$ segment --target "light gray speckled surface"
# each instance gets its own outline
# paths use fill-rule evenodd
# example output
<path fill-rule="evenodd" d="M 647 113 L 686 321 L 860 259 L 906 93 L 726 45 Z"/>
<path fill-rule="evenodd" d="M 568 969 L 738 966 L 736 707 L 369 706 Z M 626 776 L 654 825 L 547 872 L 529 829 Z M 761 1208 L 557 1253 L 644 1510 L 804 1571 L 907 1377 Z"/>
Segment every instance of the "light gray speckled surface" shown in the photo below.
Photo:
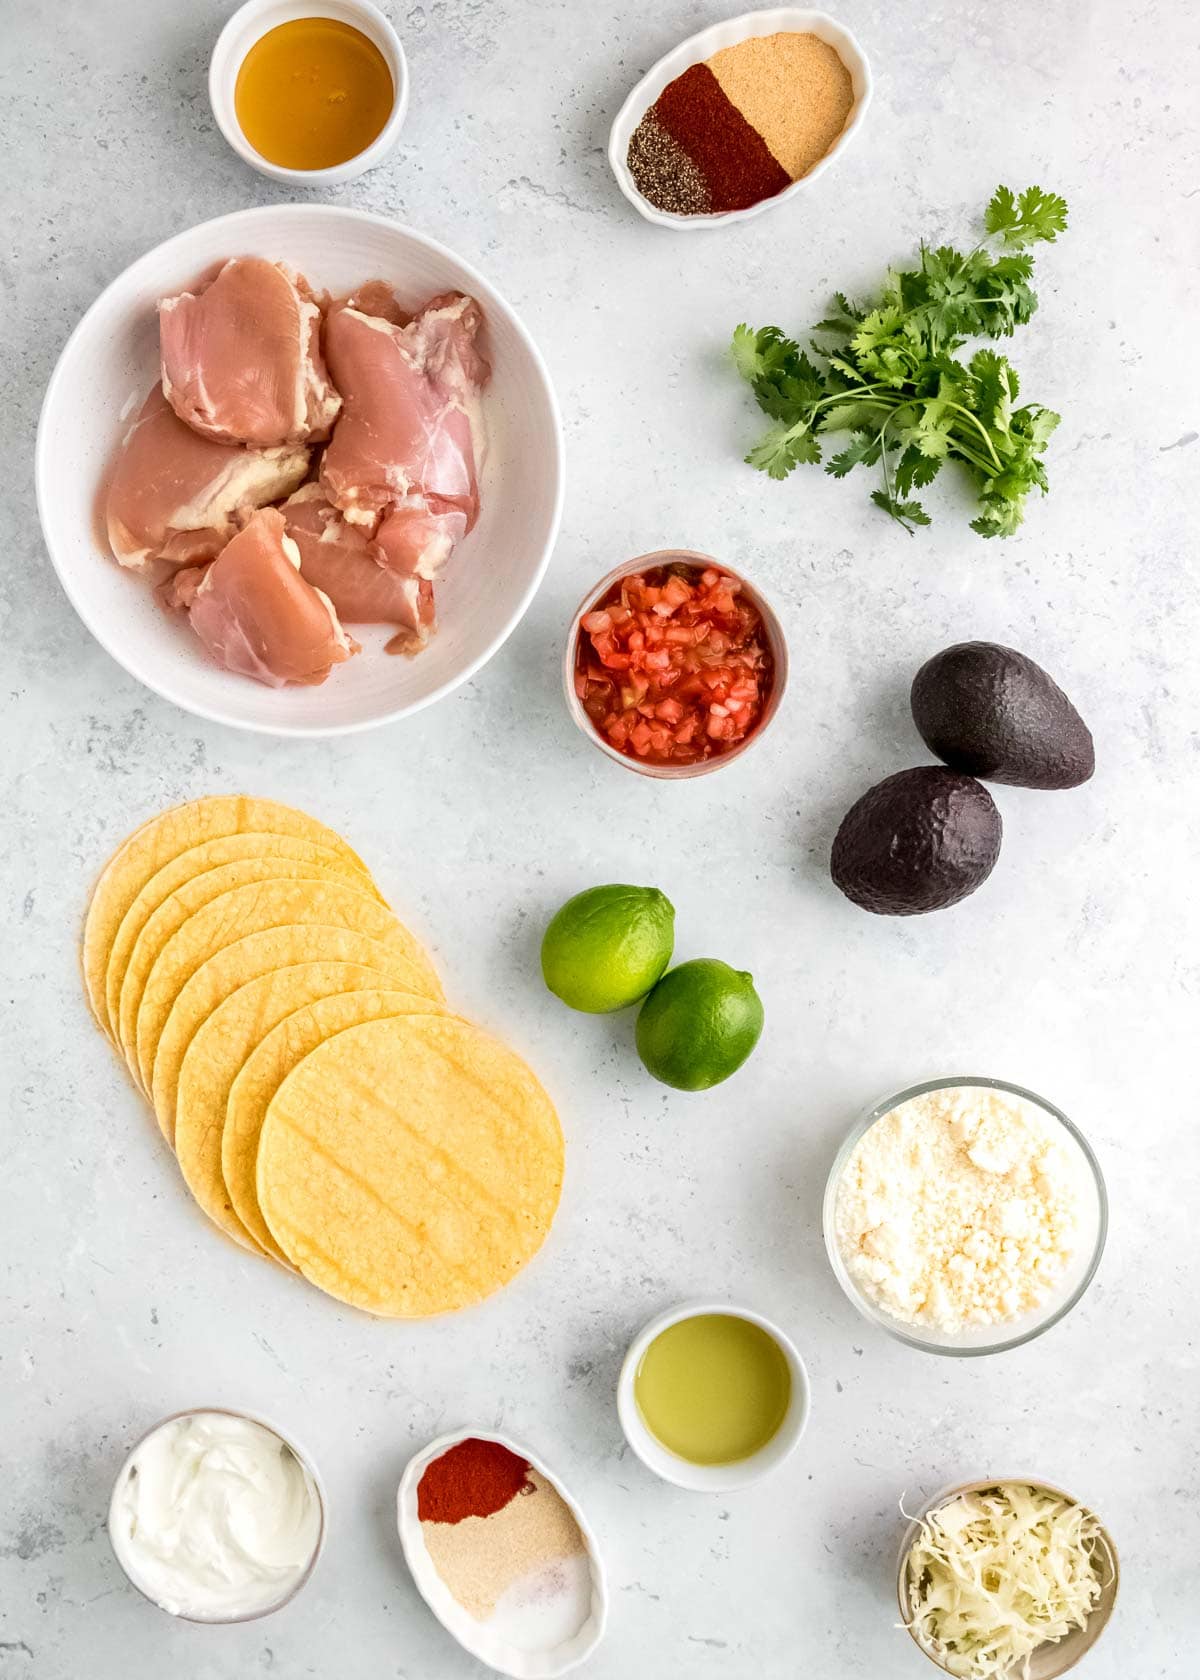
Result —
<path fill-rule="evenodd" d="M 209 120 L 203 69 L 223 4 L 7 0 L 2 98 L 10 144 L 0 195 L 6 781 L 3 872 L 6 1123 L 0 1321 L 0 1677 L 243 1680 L 258 1674 L 454 1680 L 477 1673 L 415 1599 L 391 1529 L 395 1482 L 408 1453 L 444 1426 L 498 1423 L 536 1443 L 573 1483 L 606 1543 L 614 1612 L 595 1678 L 918 1680 L 928 1671 L 892 1623 L 899 1496 L 980 1472 L 1041 1472 L 1096 1502 L 1124 1551 L 1119 1617 L 1084 1671 L 1090 1680 L 1186 1680 L 1200 1645 L 1200 1349 L 1197 1338 L 1199 1139 L 1195 1108 L 1200 748 L 1195 500 L 1200 472 L 1197 335 L 1197 11 L 1174 0 L 838 5 L 874 60 L 878 97 L 863 139 L 807 196 L 738 230 L 679 238 L 644 226 L 617 195 L 602 154 L 608 123 L 636 74 L 721 5 L 454 0 L 391 10 L 410 53 L 415 96 L 399 156 L 335 198 L 409 220 L 478 262 L 527 317 L 556 378 L 568 426 L 567 518 L 549 578 L 519 633 L 477 681 L 413 723 L 334 745 L 274 744 L 200 725 L 139 689 L 93 644 L 60 593 L 39 541 L 29 466 L 40 393 L 69 329 L 100 287 L 142 250 L 197 219 L 285 196 L 232 157 Z M 523 1047 L 560 1101 L 570 1142 L 568 1191 L 548 1251 L 514 1287 L 468 1320 L 402 1328 L 363 1320 L 226 1248 L 193 1216 L 164 1149 L 87 1016 L 75 969 L 78 922 L 94 871 L 130 827 L 169 802 L 226 788 L 290 798 L 342 827 L 437 953 L 454 1000 Z M 757 420 L 720 356 L 738 319 L 805 327 L 834 286 L 867 286 L 922 234 L 962 238 L 998 179 L 1059 188 L 1072 202 L 1071 234 L 1039 259 L 1043 312 L 1013 348 L 1028 390 L 1065 414 L 1049 458 L 1055 491 L 1007 546 L 981 544 L 939 488 L 934 529 L 911 540 L 868 508 L 863 478 L 769 484 L 738 464 Z M 859 1105 L 928 1071 L 991 1071 L 1040 1088 L 1079 1120 L 1100 1151 L 1114 1200 L 1112 1242 L 1091 1296 L 1054 1334 L 1005 1359 L 962 1364 L 923 1357 L 868 1332 L 839 1294 L 823 1257 L 817 1210 L 830 1154 Z M 1001 790 L 1007 849 L 988 887 L 956 911 L 905 924 L 860 915 L 828 886 L 824 859 L 835 819 L 868 781 L 923 757 L 904 704 L 912 669 L 940 645 L 974 635 L 1014 642 L 1060 675 L 1095 729 L 1101 767 L 1084 790 L 1059 796 Z M 647 786 L 589 751 L 567 722 L 558 691 L 559 635 L 582 587 L 618 559 L 672 542 L 716 551 L 750 570 L 782 609 L 795 670 L 784 722 L 739 768 L 690 786 Z M 242 1630 L 176 1626 L 125 1588 L 101 1525 L 124 1446 L 157 1414 L 209 1399 L 260 1407 L 306 1439 L 331 1487 L 334 1535 L 318 1579 L 288 1613 Z M 811 1364 L 814 1423 L 787 1472 L 737 1498 L 704 1500 L 658 1486 L 623 1450 L 611 1395 L 623 1344 L 645 1316 L 681 1296 L 731 1290 L 786 1322 Z M 705 1098 L 668 1096 L 639 1072 L 626 1023 L 570 1016 L 541 990 L 535 952 L 544 918 L 572 890 L 612 878 L 656 880 L 678 904 L 681 955 L 719 954 L 756 972 L 770 1023 L 760 1051 L 738 1082 Z"/>

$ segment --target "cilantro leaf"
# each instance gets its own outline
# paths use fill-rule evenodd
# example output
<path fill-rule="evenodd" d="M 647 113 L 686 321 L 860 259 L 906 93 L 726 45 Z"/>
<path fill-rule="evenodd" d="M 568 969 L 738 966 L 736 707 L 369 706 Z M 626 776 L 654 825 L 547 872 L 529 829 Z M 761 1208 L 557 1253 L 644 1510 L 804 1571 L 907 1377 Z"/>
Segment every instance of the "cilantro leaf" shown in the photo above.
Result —
<path fill-rule="evenodd" d="M 926 526 L 931 524 L 931 519 L 919 502 L 912 500 L 901 500 L 884 490 L 878 490 L 872 493 L 872 501 L 911 533 L 911 526 Z"/>
<path fill-rule="evenodd" d="M 1018 391 L 1017 376 L 1006 358 L 993 351 L 984 349 L 975 353 L 969 365 L 974 382 L 974 406 L 984 424 L 1005 432 L 1009 428 L 1012 402 Z"/>
<path fill-rule="evenodd" d="M 857 399 L 848 396 L 845 400 L 826 407 L 818 422 L 816 429 L 821 434 L 848 431 L 855 431 L 867 426 L 880 424 L 888 409 L 875 398 L 863 398 Z"/>
<path fill-rule="evenodd" d="M 851 341 L 851 347 L 855 354 L 860 357 L 892 339 L 900 322 L 902 312 L 896 306 L 887 306 L 870 312 L 860 323 Z"/>
<path fill-rule="evenodd" d="M 872 465 L 879 457 L 881 446 L 878 432 L 860 431 L 855 433 L 851 443 L 826 463 L 824 471 L 837 478 L 845 477 L 856 465 Z"/>
<path fill-rule="evenodd" d="M 796 428 L 779 425 L 766 433 L 745 457 L 747 463 L 765 472 L 773 479 L 782 480 L 800 463 L 815 463 L 821 460 L 820 444 L 809 431 L 797 433 Z"/>
<path fill-rule="evenodd" d="M 913 488 L 925 488 L 933 481 L 942 465 L 943 459 L 922 454 L 916 446 L 908 446 L 902 453 L 893 470 L 893 480 L 895 492 L 906 497 Z"/>
<path fill-rule="evenodd" d="M 989 234 L 1005 234 L 1018 225 L 1019 219 L 1015 197 L 1011 189 L 1004 185 L 999 185 L 985 211 L 985 226 Z"/>
<path fill-rule="evenodd" d="M 1023 511 L 1021 503 L 999 497 L 982 497 L 981 502 L 982 511 L 976 519 L 970 522 L 970 528 L 983 537 L 1008 536 L 1014 534 L 1023 521 Z"/>
<path fill-rule="evenodd" d="M 1039 186 L 1026 188 L 1017 199 L 1007 186 L 999 186 L 985 212 L 985 225 L 989 234 L 1000 235 L 1006 245 L 1022 245 L 1039 241 L 1053 242 L 1066 228 L 1068 213 L 1066 201 L 1058 195 L 1044 192 Z"/>
<path fill-rule="evenodd" d="M 1061 416 L 1045 408 L 1038 408 L 1034 410 L 1028 409 L 1022 412 L 1031 415 L 1029 426 L 1029 437 L 1034 448 L 1040 453 L 1044 448 L 1050 437 L 1061 422 Z"/>
<path fill-rule="evenodd" d="M 757 377 L 761 369 L 761 360 L 759 350 L 759 334 L 743 322 L 734 329 L 731 348 L 735 365 L 740 375 L 748 381 Z"/>
<path fill-rule="evenodd" d="M 1021 223 L 1027 242 L 1041 241 L 1054 242 L 1059 233 L 1066 231 L 1068 219 L 1068 209 L 1065 199 L 1058 195 L 1044 192 L 1040 187 L 1031 186 L 1022 193 L 1019 200 Z M 1010 236 L 1008 243 L 1015 242 Z"/>

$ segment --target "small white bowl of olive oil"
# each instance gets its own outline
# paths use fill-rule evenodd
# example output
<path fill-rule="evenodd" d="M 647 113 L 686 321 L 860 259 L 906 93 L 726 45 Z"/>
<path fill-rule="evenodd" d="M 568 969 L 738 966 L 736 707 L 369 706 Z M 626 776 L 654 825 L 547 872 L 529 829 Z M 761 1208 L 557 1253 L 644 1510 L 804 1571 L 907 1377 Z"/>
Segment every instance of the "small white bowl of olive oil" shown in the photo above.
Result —
<path fill-rule="evenodd" d="M 248 0 L 229 19 L 217 40 L 209 66 L 209 96 L 216 122 L 231 147 L 254 169 L 276 180 L 311 186 L 337 185 L 379 164 L 394 148 L 407 111 L 410 83 L 403 47 L 389 19 L 369 0 Z"/>
<path fill-rule="evenodd" d="M 782 1465 L 796 1447 L 808 1422 L 811 1393 L 805 1366 L 792 1341 L 777 1325 L 749 1308 L 724 1302 L 696 1301 L 665 1312 L 648 1323 L 630 1345 L 618 1382 L 618 1413 L 627 1442 L 645 1466 L 666 1481 L 693 1491 L 727 1492 L 750 1484 Z"/>

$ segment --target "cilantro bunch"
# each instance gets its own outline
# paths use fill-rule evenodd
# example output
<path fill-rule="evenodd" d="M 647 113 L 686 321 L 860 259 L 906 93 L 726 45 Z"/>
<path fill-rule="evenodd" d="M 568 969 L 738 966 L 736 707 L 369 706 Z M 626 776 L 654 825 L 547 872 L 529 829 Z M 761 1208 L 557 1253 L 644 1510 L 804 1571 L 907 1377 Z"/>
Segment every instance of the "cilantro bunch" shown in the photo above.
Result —
<path fill-rule="evenodd" d="M 909 531 L 931 520 L 912 492 L 929 486 L 946 460 L 958 461 L 977 486 L 979 513 L 971 528 L 984 537 L 1011 535 L 1023 521 L 1025 500 L 1031 489 L 1049 489 L 1042 455 L 1060 416 L 1034 403 L 1017 407 L 1019 377 L 1005 356 L 982 347 L 964 363 L 955 354 L 969 338 L 1008 336 L 1034 314 L 1033 261 L 1026 248 L 1040 241 L 1052 242 L 1067 226 L 1067 205 L 1061 197 L 1031 186 L 1018 196 L 1001 185 L 986 208 L 986 238 L 966 255 L 950 247 L 922 248 L 916 269 L 889 271 L 878 299 L 865 309 L 836 294 L 836 312 L 813 329 L 825 342 L 809 344 L 819 363 L 776 327 L 735 329 L 734 362 L 775 424 L 745 458 L 748 463 L 782 480 L 800 463 L 820 463 L 826 434 L 845 434 L 846 442 L 825 463 L 825 471 L 841 479 L 857 466 L 880 466 L 884 486 L 871 499 Z"/>

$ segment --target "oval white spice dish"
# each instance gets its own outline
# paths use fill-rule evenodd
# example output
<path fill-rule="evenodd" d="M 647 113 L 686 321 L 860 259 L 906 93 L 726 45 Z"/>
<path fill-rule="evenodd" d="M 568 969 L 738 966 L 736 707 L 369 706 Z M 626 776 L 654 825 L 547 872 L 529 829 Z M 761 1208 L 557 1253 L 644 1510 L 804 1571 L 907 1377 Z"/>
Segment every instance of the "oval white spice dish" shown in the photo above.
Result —
<path fill-rule="evenodd" d="M 410 1459 L 399 1485 L 397 1504 L 398 1530 L 405 1558 L 417 1588 L 435 1616 L 464 1649 L 497 1672 L 522 1680 L 552 1680 L 580 1666 L 592 1655 L 603 1637 L 607 1620 L 608 1598 L 604 1569 L 596 1538 L 581 1510 L 560 1479 L 536 1454 L 508 1436 L 485 1430 L 461 1430 L 438 1438 Z M 500 1614 L 483 1621 L 471 1615 L 452 1594 L 429 1553 L 418 1513 L 418 1488 L 427 1467 L 448 1451 L 466 1440 L 493 1441 L 526 1462 L 561 1498 L 578 1526 L 586 1550 L 578 1556 L 583 1573 L 579 1580 L 564 1579 L 565 1592 L 582 1591 L 585 1601 L 584 1619 L 571 1633 L 554 1632 L 545 1646 L 532 1645 L 527 1637 L 519 1644 L 504 1636 L 502 1628 L 488 1625 Z M 546 1624 L 550 1628 L 561 1622 L 563 1606 L 551 1590 L 538 1598 Z M 530 1617 L 522 1614 L 518 1619 L 529 1629 Z"/>
<path fill-rule="evenodd" d="M 867 58 L 851 31 L 822 11 L 785 7 L 746 13 L 711 26 L 690 37 L 660 59 L 636 85 L 620 109 L 611 127 L 608 151 L 610 167 L 624 196 L 650 222 L 679 230 L 708 228 L 742 221 L 781 204 L 815 181 L 843 151 L 862 125 L 872 94 L 872 78 Z M 831 147 L 807 173 L 776 194 L 746 208 L 710 214 L 686 215 L 663 211 L 648 202 L 635 183 L 626 160 L 632 135 L 648 110 L 672 81 L 696 64 L 705 62 L 719 51 L 755 37 L 791 32 L 812 34 L 835 49 L 851 76 L 853 103 L 845 125 Z"/>

